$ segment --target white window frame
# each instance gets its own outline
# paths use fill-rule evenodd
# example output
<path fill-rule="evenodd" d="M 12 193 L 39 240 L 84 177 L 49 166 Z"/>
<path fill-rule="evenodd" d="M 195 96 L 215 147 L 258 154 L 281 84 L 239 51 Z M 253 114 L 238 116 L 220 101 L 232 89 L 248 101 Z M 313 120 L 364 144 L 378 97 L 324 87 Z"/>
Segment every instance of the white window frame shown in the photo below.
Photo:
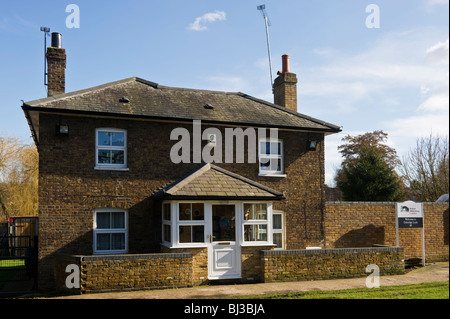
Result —
<path fill-rule="evenodd" d="M 128 211 L 121 209 L 109 209 L 98 209 L 94 211 L 93 218 L 93 254 L 123 254 L 128 252 Z M 97 234 L 102 234 L 100 233 L 105 233 L 109 234 L 116 233 L 123 233 L 125 242 L 124 249 L 116 250 L 97 250 Z M 115 228 L 101 229 L 97 229 L 97 213 L 124 213 L 124 228 Z"/>
<path fill-rule="evenodd" d="M 287 177 L 284 173 L 284 154 L 283 141 L 280 139 L 263 138 L 258 140 L 258 162 L 259 176 L 268 176 L 283 177 Z M 261 170 L 261 159 L 263 158 L 270 160 L 275 159 L 280 159 L 280 170 Z M 261 143 L 268 143 L 266 142 L 273 143 L 280 143 L 280 150 L 281 154 L 268 154 L 262 153 Z"/>
<path fill-rule="evenodd" d="M 207 203 L 204 201 L 187 200 L 185 201 L 170 201 L 171 209 L 171 241 L 170 243 L 166 241 L 162 240 L 162 244 L 167 247 L 172 248 L 190 248 L 207 247 L 207 230 L 208 220 L 206 214 L 206 207 Z M 180 242 L 179 233 L 180 226 L 204 226 L 204 238 L 203 242 L 182 243 Z M 204 204 L 204 220 L 179 220 L 179 204 Z M 163 202 L 164 204 L 169 202 Z M 167 225 L 170 223 L 164 223 Z"/>
<path fill-rule="evenodd" d="M 272 234 L 272 204 L 265 202 L 242 202 L 241 206 L 242 208 L 242 228 L 241 226 L 242 241 L 241 246 L 266 246 L 273 245 Z M 266 225 L 267 236 L 266 241 L 245 241 L 245 227 L 250 225 Z M 262 219 L 246 220 L 245 215 L 244 204 L 262 204 L 266 205 L 266 219 Z"/>
<path fill-rule="evenodd" d="M 167 246 L 171 246 L 173 241 L 173 230 L 172 223 L 174 215 L 173 212 L 172 207 L 172 203 L 170 202 L 163 202 L 162 205 L 162 230 L 161 228 L 162 241 L 163 245 Z M 166 241 L 165 238 L 165 229 L 164 231 L 165 226 L 169 226 L 170 228 L 170 241 Z M 165 219 L 165 205 L 168 205 L 170 210 L 169 219 Z"/>
<path fill-rule="evenodd" d="M 129 170 L 127 167 L 127 131 L 123 129 L 109 128 L 97 128 L 95 131 L 95 169 L 104 170 L 125 170 L 125 171 Z M 122 164 L 98 163 L 98 154 L 99 150 L 109 150 L 124 151 L 124 163 Z M 111 146 L 113 145 L 108 146 L 98 145 L 98 136 L 99 132 L 114 133 L 124 133 L 124 146 Z"/>
<path fill-rule="evenodd" d="M 278 250 L 284 250 L 285 248 L 285 216 L 283 211 L 273 210 L 272 215 L 272 238 L 274 234 L 281 234 L 282 242 L 281 240 L 282 246 L 280 247 L 276 247 L 273 249 Z M 273 215 L 281 215 L 281 229 L 274 229 L 274 225 L 273 220 L 274 220 Z"/>
<path fill-rule="evenodd" d="M 210 243 L 208 236 L 212 222 L 210 214 L 210 206 L 217 204 L 225 204 L 236 205 L 236 228 L 240 229 L 240 233 L 236 233 L 236 241 L 241 246 L 273 246 L 272 225 L 272 202 L 250 201 L 212 201 L 214 202 L 206 201 L 185 200 L 183 201 L 166 201 L 162 202 L 161 217 L 162 221 L 161 244 L 166 247 L 171 248 L 202 248 L 209 247 Z M 200 203 L 204 205 L 204 220 L 179 220 L 179 205 L 184 203 Z M 181 243 L 179 236 L 179 226 L 204 226 L 204 242 L 190 243 Z M 245 225 L 265 225 L 267 230 L 267 241 L 245 241 L 244 234 L 244 229 Z M 267 205 L 267 219 L 249 220 L 245 220 L 244 211 L 244 204 L 262 204 Z M 170 225 L 171 229 L 171 242 L 165 241 L 163 236 L 164 232 L 164 225 Z M 164 204 L 170 204 L 171 210 L 170 221 L 164 219 Z"/>

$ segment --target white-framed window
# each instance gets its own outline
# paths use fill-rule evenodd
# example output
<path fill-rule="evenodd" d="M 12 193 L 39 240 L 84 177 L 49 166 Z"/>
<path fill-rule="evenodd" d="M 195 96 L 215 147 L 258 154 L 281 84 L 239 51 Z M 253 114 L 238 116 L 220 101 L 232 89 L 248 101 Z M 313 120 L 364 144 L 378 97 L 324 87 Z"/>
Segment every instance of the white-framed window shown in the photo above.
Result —
<path fill-rule="evenodd" d="M 243 203 L 243 239 L 244 243 L 253 243 L 258 244 L 264 242 L 269 243 L 271 239 L 270 237 L 269 220 L 270 215 L 269 210 L 270 206 L 266 203 Z"/>
<path fill-rule="evenodd" d="M 284 175 L 283 160 L 283 143 L 281 140 L 269 139 L 260 139 L 258 144 L 259 172 L 260 175 Z"/>
<path fill-rule="evenodd" d="M 176 236 L 178 244 L 190 244 L 188 245 L 197 244 L 205 244 L 205 230 L 206 226 L 205 213 L 205 203 L 195 203 L 181 202 L 177 204 L 177 232 Z"/>
<path fill-rule="evenodd" d="M 201 202 L 181 201 L 162 202 L 162 244 L 168 247 L 206 247 L 206 241 L 207 219 L 205 215 L 205 203 Z"/>
<path fill-rule="evenodd" d="M 127 169 L 127 130 L 108 128 L 100 128 L 96 130 L 95 146 L 96 144 L 95 165 L 95 169 Z"/>
<path fill-rule="evenodd" d="M 284 231 L 284 212 L 280 211 L 273 211 L 272 216 L 272 228 L 273 244 L 276 245 L 274 249 L 284 249 L 285 238 Z"/>
<path fill-rule="evenodd" d="M 94 254 L 109 254 L 126 253 L 128 249 L 128 236 L 127 232 L 128 228 L 128 214 L 126 210 L 112 209 L 99 209 L 94 211 L 93 240 L 93 248 Z"/>
<path fill-rule="evenodd" d="M 170 245 L 172 241 L 172 222 L 171 203 L 169 202 L 165 203 L 163 203 L 162 208 L 162 242 L 167 245 Z"/>

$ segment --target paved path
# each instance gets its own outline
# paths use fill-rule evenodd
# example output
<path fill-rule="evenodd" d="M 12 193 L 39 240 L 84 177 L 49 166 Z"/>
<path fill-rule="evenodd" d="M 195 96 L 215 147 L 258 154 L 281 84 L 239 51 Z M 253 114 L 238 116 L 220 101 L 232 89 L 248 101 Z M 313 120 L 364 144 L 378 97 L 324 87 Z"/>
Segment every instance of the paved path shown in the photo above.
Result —
<path fill-rule="evenodd" d="M 203 286 L 188 288 L 136 291 L 108 293 L 90 294 L 60 297 L 66 299 L 184 299 L 229 297 L 252 294 L 281 293 L 305 291 L 335 290 L 357 288 L 364 288 L 366 283 L 366 278 L 359 278 L 295 282 L 228 285 Z M 416 269 L 403 275 L 389 276 L 380 277 L 380 286 L 389 286 L 441 281 L 449 281 L 449 262 L 433 264 L 425 267 Z"/>

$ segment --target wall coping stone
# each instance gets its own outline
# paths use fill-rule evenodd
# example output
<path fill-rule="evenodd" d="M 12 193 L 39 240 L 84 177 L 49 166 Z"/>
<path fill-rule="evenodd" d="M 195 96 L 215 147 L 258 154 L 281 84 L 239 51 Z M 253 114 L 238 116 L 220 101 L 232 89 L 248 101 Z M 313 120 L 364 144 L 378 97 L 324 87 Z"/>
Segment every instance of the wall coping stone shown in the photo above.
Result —
<path fill-rule="evenodd" d="M 306 255 L 311 254 L 318 254 L 341 253 L 348 253 L 371 252 L 384 252 L 388 251 L 393 252 L 399 252 L 404 251 L 404 247 L 363 247 L 361 248 L 343 248 L 321 249 L 310 249 L 288 250 L 265 250 L 261 251 L 264 256 L 277 255 L 297 255 L 302 254 Z"/>
<path fill-rule="evenodd" d="M 366 201 L 368 202 L 360 201 L 326 201 L 326 204 L 362 204 L 379 205 L 383 205 L 390 204 L 394 205 L 400 202 L 374 202 Z M 441 202 L 438 203 L 434 202 L 421 202 L 425 205 L 449 205 L 449 203 Z"/>
<path fill-rule="evenodd" d="M 67 257 L 80 259 L 80 261 L 98 261 L 119 260 L 127 260 L 146 259 L 150 259 L 165 258 L 163 259 L 172 258 L 192 258 L 192 254 L 188 253 L 155 253 L 153 254 L 127 254 L 105 255 L 59 255 L 62 257 Z"/>

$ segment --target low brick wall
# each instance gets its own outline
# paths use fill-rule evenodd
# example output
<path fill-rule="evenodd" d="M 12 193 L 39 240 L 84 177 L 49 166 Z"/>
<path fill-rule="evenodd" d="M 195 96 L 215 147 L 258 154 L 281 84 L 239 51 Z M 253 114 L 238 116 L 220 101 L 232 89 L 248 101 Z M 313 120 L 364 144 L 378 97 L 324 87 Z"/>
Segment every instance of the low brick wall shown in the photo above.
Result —
<path fill-rule="evenodd" d="M 197 259 L 202 260 L 202 264 L 197 266 L 193 254 L 189 253 L 175 253 L 124 255 L 74 256 L 60 256 L 55 259 L 55 280 L 59 288 L 73 294 L 84 293 L 164 288 L 195 286 L 205 282 L 205 270 L 199 272 L 200 268 L 207 269 L 207 264 L 202 256 L 203 250 L 199 250 Z M 369 264 L 374 264 L 380 267 L 380 275 L 404 274 L 404 249 L 399 247 L 347 248 L 334 249 L 294 250 L 259 250 L 263 247 L 243 247 L 242 254 L 242 281 L 252 281 L 267 282 L 312 280 L 361 277 L 369 275 L 364 271 Z M 68 288 L 65 281 L 72 274 L 66 272 L 67 265 L 76 265 L 80 271 L 80 288 Z M 202 280 L 198 280 L 197 275 L 201 275 Z"/>
<path fill-rule="evenodd" d="M 183 253 L 167 253 L 165 254 L 114 255 L 94 256 L 64 256 L 58 259 L 55 266 L 56 281 L 60 289 L 69 291 L 73 293 L 81 293 L 115 291 L 163 288 L 182 287 L 193 286 L 192 276 L 193 272 L 193 259 L 191 254 Z M 74 264 L 80 267 L 80 289 L 67 289 L 65 281 L 69 273 L 64 273 L 68 264 Z"/>
<path fill-rule="evenodd" d="M 373 248 L 354 248 L 303 250 L 282 250 L 262 251 L 264 282 L 289 281 L 314 280 L 343 278 L 360 277 L 367 276 L 366 267 L 370 264 L 376 264 L 380 269 L 380 275 L 390 275 L 405 274 L 403 259 L 404 259 L 404 252 L 403 248 L 397 247 L 375 247 Z"/>

